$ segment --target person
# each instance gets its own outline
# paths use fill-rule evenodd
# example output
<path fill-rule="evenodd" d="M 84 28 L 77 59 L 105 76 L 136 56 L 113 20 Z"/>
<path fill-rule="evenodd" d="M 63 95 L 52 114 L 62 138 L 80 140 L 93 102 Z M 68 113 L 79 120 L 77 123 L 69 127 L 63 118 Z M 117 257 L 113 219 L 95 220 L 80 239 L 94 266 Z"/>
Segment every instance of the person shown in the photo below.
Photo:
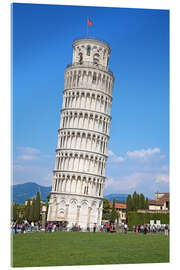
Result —
<path fill-rule="evenodd" d="M 40 222 L 39 220 L 38 223 L 38 229 L 40 232 L 40 226 L 41 228 Z"/>
<path fill-rule="evenodd" d="M 145 224 L 144 229 L 144 234 L 148 233 L 147 232 L 147 226 Z"/>
<path fill-rule="evenodd" d="M 49 227 L 49 232 L 52 232 L 52 224 L 50 222 Z"/>
<path fill-rule="evenodd" d="M 21 227 L 21 233 L 24 233 L 25 231 L 25 227 L 24 222 L 22 222 Z"/>
<path fill-rule="evenodd" d="M 109 223 L 107 223 L 106 226 L 106 231 L 109 232 Z"/>
<path fill-rule="evenodd" d="M 165 226 L 165 230 L 163 231 L 165 231 L 165 235 L 168 236 L 168 225 L 166 224 Z"/>
<path fill-rule="evenodd" d="M 124 227 L 124 231 L 126 235 L 127 233 L 127 224 L 125 222 Z"/>
<path fill-rule="evenodd" d="M 56 232 L 56 224 L 54 224 L 53 227 L 52 231 L 55 232 Z"/>
<path fill-rule="evenodd" d="M 27 227 L 28 223 L 26 219 L 25 218 L 24 223 L 25 233 L 27 231 Z"/>
<path fill-rule="evenodd" d="M 96 223 L 94 223 L 93 232 L 96 232 Z"/>
<path fill-rule="evenodd" d="M 16 219 L 14 226 L 14 230 L 15 234 L 19 233 L 17 231 L 18 223 Z"/>
<path fill-rule="evenodd" d="M 31 233 L 34 229 L 34 222 L 32 220 L 31 225 Z"/>

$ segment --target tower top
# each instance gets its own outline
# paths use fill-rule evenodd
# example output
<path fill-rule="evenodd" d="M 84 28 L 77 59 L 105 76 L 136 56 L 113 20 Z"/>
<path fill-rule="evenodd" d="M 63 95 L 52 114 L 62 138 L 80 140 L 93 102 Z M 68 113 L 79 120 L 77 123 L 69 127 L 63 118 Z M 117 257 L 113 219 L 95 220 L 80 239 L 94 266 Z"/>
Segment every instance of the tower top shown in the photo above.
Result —
<path fill-rule="evenodd" d="M 79 65 L 88 64 L 88 66 L 99 66 L 99 68 L 101 68 L 105 70 L 108 70 L 108 64 L 111 51 L 109 44 L 105 41 L 101 39 L 89 36 L 87 37 L 81 36 L 83 37 L 76 38 L 73 42 L 72 46 L 73 48 L 73 65 Z"/>
<path fill-rule="evenodd" d="M 78 38 L 74 39 L 73 44 L 74 46 L 76 42 L 77 43 L 84 41 L 89 43 L 90 42 L 94 42 L 98 44 L 98 43 L 102 43 L 102 45 L 106 46 L 110 51 L 110 46 L 108 42 L 104 40 L 97 37 L 87 36 L 89 37 L 85 36 L 79 36 L 81 37 L 76 37 Z"/>

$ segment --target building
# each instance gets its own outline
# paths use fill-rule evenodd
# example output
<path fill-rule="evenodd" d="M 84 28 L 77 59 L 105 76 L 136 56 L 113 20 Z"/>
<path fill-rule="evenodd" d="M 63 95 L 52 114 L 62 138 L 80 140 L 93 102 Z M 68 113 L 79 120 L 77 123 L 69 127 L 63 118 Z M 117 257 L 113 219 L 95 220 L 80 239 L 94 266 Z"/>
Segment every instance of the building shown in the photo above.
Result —
<path fill-rule="evenodd" d="M 119 217 L 117 221 L 115 221 L 119 224 L 124 223 L 126 223 L 126 204 L 124 203 L 115 203 L 115 208 L 118 212 L 119 213 Z M 108 200 L 110 207 L 112 210 L 113 203 L 110 202 L 112 201 Z"/>
<path fill-rule="evenodd" d="M 31 206 L 32 205 L 32 201 L 34 200 L 30 199 L 29 200 L 25 200 L 25 206 L 29 205 L 28 204 L 29 201 Z M 45 205 L 46 203 L 46 202 L 41 200 L 40 203 L 40 205 Z"/>
<path fill-rule="evenodd" d="M 72 65 L 68 65 L 65 71 L 63 98 L 63 103 L 61 113 L 60 127 L 58 131 L 58 142 L 56 152 L 56 158 L 55 167 L 53 173 L 53 183 L 50 197 L 48 215 L 48 221 L 68 222 L 68 228 L 78 224 L 82 229 L 92 228 L 96 222 L 97 229 L 101 225 L 103 202 L 103 195 L 105 179 L 105 172 L 107 157 L 107 146 L 109 138 L 109 131 L 111 119 L 110 112 L 112 101 L 112 92 L 114 81 L 113 73 L 108 69 L 108 65 L 110 54 L 110 48 L 107 42 L 98 39 L 86 38 L 78 38 L 73 43 L 73 54 Z"/>
<path fill-rule="evenodd" d="M 169 210 L 169 202 L 170 198 L 169 197 L 169 193 L 155 193 L 155 200 L 149 200 L 149 210 L 167 211 Z"/>
<path fill-rule="evenodd" d="M 168 213 L 169 211 L 169 204 L 170 200 L 169 193 L 155 193 L 155 199 L 153 200 L 149 200 L 148 203 L 148 209 L 141 209 L 137 210 L 137 212 L 142 213 Z"/>

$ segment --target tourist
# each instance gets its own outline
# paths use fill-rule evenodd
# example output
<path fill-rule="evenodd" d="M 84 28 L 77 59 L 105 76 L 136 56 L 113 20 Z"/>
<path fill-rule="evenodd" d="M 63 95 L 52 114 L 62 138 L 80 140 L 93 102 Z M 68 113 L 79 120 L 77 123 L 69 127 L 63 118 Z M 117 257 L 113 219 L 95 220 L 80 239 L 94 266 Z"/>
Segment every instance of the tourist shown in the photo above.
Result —
<path fill-rule="evenodd" d="M 142 225 L 140 225 L 140 232 L 143 233 L 144 231 L 144 226 Z"/>
<path fill-rule="evenodd" d="M 41 228 L 40 222 L 39 220 L 38 223 L 38 229 L 40 232 L 40 226 Z"/>
<path fill-rule="evenodd" d="M 27 230 L 28 223 L 26 219 L 24 221 L 25 233 Z"/>
<path fill-rule="evenodd" d="M 124 225 L 124 233 L 127 234 L 127 231 L 128 227 L 126 223 Z"/>
<path fill-rule="evenodd" d="M 52 231 L 53 229 L 53 232 L 56 232 L 56 224 L 54 224 L 53 227 Z"/>
<path fill-rule="evenodd" d="M 96 232 L 96 223 L 94 223 L 93 232 Z"/>
<path fill-rule="evenodd" d="M 166 223 L 164 231 L 166 236 L 168 236 L 168 225 Z"/>
<path fill-rule="evenodd" d="M 109 223 L 107 223 L 106 226 L 106 231 L 109 232 Z"/>
<path fill-rule="evenodd" d="M 144 234 L 148 233 L 147 232 L 147 227 L 148 226 L 144 225 Z"/>
<path fill-rule="evenodd" d="M 21 233 L 24 233 L 25 231 L 25 227 L 24 222 L 22 222 L 21 227 Z"/>
<path fill-rule="evenodd" d="M 52 232 L 52 224 L 50 222 L 49 227 L 49 232 Z"/>
<path fill-rule="evenodd" d="M 33 232 L 34 228 L 34 222 L 32 220 L 31 225 L 31 232 Z"/>
<path fill-rule="evenodd" d="M 16 219 L 14 226 L 14 231 L 16 235 L 18 232 L 17 233 L 18 223 Z"/>

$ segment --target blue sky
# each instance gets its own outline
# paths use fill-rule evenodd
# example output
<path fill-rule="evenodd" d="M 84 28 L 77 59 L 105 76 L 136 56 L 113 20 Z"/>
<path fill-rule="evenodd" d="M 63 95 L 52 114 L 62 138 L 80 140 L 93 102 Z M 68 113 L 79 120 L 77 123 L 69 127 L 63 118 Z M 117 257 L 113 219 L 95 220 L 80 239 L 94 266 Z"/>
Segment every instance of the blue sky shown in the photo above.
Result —
<path fill-rule="evenodd" d="M 112 51 L 109 66 L 114 73 L 115 81 L 113 93 L 113 101 L 111 114 L 112 118 L 110 133 L 109 154 L 106 173 L 107 177 L 105 193 L 122 193 L 143 192 L 146 196 L 153 197 L 156 191 L 167 192 L 169 187 L 169 10 L 154 10 L 115 8 L 90 7 L 50 5 L 14 4 L 12 8 L 12 68 L 13 89 L 12 93 L 13 135 L 13 160 L 14 166 L 13 180 L 14 184 L 32 181 L 44 185 L 52 185 L 52 172 L 55 160 L 55 151 L 57 143 L 57 131 L 60 119 L 60 110 L 62 103 L 62 93 L 64 85 L 64 71 L 68 63 L 72 62 L 72 43 L 75 38 L 86 34 L 86 20 L 88 15 L 91 19 L 94 25 L 89 28 L 89 34 L 106 40 L 110 44 Z"/>

